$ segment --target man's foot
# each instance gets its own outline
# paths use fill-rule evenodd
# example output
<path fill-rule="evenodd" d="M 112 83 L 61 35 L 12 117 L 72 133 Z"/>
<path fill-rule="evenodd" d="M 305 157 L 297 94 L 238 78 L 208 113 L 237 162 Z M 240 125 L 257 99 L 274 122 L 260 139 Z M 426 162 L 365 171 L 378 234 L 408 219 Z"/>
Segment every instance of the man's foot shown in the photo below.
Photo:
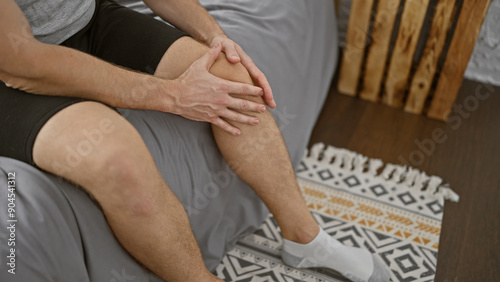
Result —
<path fill-rule="evenodd" d="M 349 247 L 342 244 L 320 228 L 319 234 L 310 242 L 306 244 L 302 244 L 283 239 L 282 258 L 285 263 L 291 266 L 298 268 L 324 267 L 332 269 L 340 273 L 347 278 L 355 282 L 386 282 L 390 281 L 390 273 L 386 266 L 380 262 L 378 258 L 365 249 Z"/>

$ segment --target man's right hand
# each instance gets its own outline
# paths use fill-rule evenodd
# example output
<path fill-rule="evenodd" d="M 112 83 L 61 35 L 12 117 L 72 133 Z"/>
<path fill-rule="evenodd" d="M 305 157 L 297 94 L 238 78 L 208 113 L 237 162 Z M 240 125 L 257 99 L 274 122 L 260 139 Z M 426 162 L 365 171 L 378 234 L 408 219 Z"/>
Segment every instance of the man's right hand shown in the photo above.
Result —
<path fill-rule="evenodd" d="M 178 92 L 169 94 L 172 105 L 166 107 L 168 112 L 171 112 L 192 120 L 209 122 L 236 136 L 241 134 L 240 130 L 227 122 L 230 121 L 252 125 L 258 124 L 259 120 L 255 117 L 237 111 L 260 113 L 266 111 L 265 105 L 232 96 L 230 94 L 262 96 L 264 91 L 259 87 L 243 83 L 239 83 L 226 80 L 216 77 L 208 72 L 221 53 L 221 44 L 218 43 L 199 59 L 192 64 L 181 76 L 173 81 L 176 84 Z"/>
<path fill-rule="evenodd" d="M 234 135 L 239 135 L 242 131 L 228 123 L 233 121 L 238 123 L 255 125 L 260 121 L 256 118 L 248 114 L 266 111 L 265 105 L 232 96 L 229 94 L 259 96 L 263 95 L 263 89 L 252 85 L 224 80 L 209 73 L 210 68 L 218 58 L 222 48 L 219 43 L 191 65 L 180 77 L 174 80 L 168 80 L 128 70 L 111 64 L 77 50 L 61 46 L 40 43 L 33 36 L 28 22 L 17 5 L 13 0 L 1 0 L 0 8 L 0 79 L 10 87 L 41 95 L 61 96 L 82 98 L 102 102 L 114 107 L 136 109 L 159 110 L 174 113 L 193 120 L 209 122 Z"/>

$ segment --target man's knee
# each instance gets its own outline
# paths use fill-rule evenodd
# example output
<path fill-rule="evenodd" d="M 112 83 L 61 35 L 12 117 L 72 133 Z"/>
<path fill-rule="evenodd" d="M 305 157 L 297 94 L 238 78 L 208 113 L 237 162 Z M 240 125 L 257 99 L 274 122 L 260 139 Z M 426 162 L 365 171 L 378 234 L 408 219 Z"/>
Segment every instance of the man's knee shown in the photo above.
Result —
<path fill-rule="evenodd" d="M 214 75 L 227 80 L 255 85 L 250 75 L 245 67 L 240 63 L 232 63 L 227 60 L 225 53 L 220 53 L 219 57 L 210 70 L 210 72 Z M 264 104 L 265 103 L 262 97 L 251 96 L 247 95 L 235 95 L 235 96 L 259 103 Z"/>
<path fill-rule="evenodd" d="M 50 119 L 38 134 L 33 151 L 36 164 L 41 168 L 78 184 L 82 186 L 98 200 L 110 200 L 118 206 L 128 205 L 130 210 L 134 210 L 138 213 L 144 213 L 148 211 L 150 204 L 150 191 L 143 187 L 144 175 L 156 169 L 154 162 L 140 136 L 133 126 L 115 112 L 106 106 L 93 102 L 76 103 L 61 111 Z"/>
<path fill-rule="evenodd" d="M 189 37 L 183 37 L 175 41 L 172 45 L 166 52 L 160 62 L 154 75 L 168 79 L 174 79 L 180 76 L 189 66 L 193 62 L 201 57 L 208 51 L 209 47 L 202 44 Z M 253 84 L 253 80 L 244 66 L 240 63 L 233 64 L 226 59 L 226 53 L 221 53 L 209 71 L 214 75 L 227 80 L 244 83 Z M 245 99 L 264 104 L 262 97 L 256 97 L 244 96 Z"/>
<path fill-rule="evenodd" d="M 158 207 L 155 203 L 156 194 L 161 187 L 155 186 L 146 186 L 144 178 L 146 172 L 156 169 L 152 164 L 145 162 L 141 157 L 134 153 L 134 147 L 124 144 L 109 149 L 100 158 L 96 158 L 93 162 L 93 183 L 89 183 L 93 188 L 89 189 L 96 199 L 100 199 L 105 200 L 110 208 L 117 209 L 135 216 L 148 216 L 153 214 L 157 211 Z M 148 165 L 152 167 L 143 167 Z"/>
<path fill-rule="evenodd" d="M 252 80 L 248 72 L 244 66 L 240 63 L 232 63 L 228 61 L 225 54 L 221 53 L 216 61 L 213 65 L 210 70 L 211 73 L 217 76 L 232 81 L 253 84 Z"/>

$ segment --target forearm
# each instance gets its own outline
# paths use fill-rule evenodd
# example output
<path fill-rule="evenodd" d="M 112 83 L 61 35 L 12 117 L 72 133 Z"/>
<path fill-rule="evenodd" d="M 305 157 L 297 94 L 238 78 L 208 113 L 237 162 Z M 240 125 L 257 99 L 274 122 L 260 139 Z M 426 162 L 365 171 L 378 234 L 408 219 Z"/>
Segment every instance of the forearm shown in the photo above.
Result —
<path fill-rule="evenodd" d="M 211 40 L 217 36 L 224 35 L 224 33 L 216 21 L 197 0 L 143 0 L 158 16 L 174 25 L 180 29 L 190 34 L 195 38 L 210 46 Z"/>
<path fill-rule="evenodd" d="M 163 110 L 167 108 L 169 96 L 159 94 L 168 92 L 170 87 L 174 91 L 172 82 L 115 66 L 82 52 L 61 46 L 48 45 L 40 43 L 32 43 L 25 51 L 21 50 L 14 65 L 0 73 L 0 79 L 11 87 L 35 94 L 84 98 L 102 102 L 115 107 L 142 109 Z"/>

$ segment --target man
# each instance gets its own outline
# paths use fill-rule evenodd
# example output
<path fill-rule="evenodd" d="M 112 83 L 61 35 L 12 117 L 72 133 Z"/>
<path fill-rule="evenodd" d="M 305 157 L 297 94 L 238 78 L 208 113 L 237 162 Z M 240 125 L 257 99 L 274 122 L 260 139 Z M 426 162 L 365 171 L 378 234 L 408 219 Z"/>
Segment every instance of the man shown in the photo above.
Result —
<path fill-rule="evenodd" d="M 278 129 L 266 107 L 275 107 L 271 89 L 265 77 L 238 45 L 228 38 L 209 14 L 195 1 L 153 0 L 145 1 L 156 14 L 193 36 L 197 41 L 178 30 L 106 0 L 63 1 L 59 0 L 1 0 L 0 5 L 0 81 L 0 106 L 1 136 L 11 136 L 0 141 L 0 155 L 24 161 L 81 185 L 98 201 L 116 237 L 130 254 L 163 279 L 170 281 L 221 281 L 206 269 L 183 208 L 160 175 L 147 148 L 135 129 L 115 111 L 114 107 L 155 110 L 173 113 L 190 119 L 212 123 L 214 137 L 226 161 L 239 166 L 235 173 L 255 190 L 276 218 L 284 237 L 283 260 L 294 267 L 329 267 L 356 281 L 389 281 L 388 272 L 368 251 L 344 246 L 321 230 L 309 212 L 299 191 L 287 152 Z M 69 170 L 60 165 L 68 157 L 62 148 L 68 146 L 74 148 L 85 138 L 85 132 L 98 126 L 111 132 L 82 160 L 77 169 Z M 243 139 L 249 143 L 257 142 L 263 130 L 271 137 L 266 147 L 257 152 L 258 158 L 246 159 L 238 148 Z M 145 74 L 150 69 L 155 70 L 153 75 Z"/>

